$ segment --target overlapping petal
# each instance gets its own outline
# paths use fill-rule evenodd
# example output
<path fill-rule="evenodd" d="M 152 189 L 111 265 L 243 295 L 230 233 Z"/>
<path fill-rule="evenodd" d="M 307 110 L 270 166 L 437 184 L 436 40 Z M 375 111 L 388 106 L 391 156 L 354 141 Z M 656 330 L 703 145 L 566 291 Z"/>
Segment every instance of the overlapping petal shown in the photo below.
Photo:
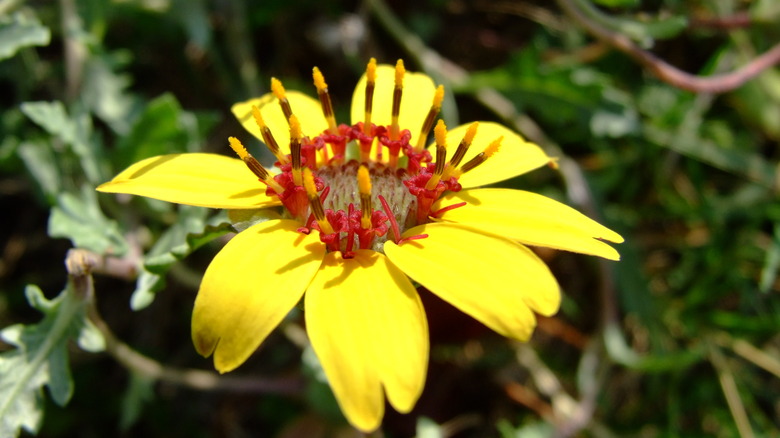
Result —
<path fill-rule="evenodd" d="M 258 208 L 279 205 L 278 198 L 265 196 L 265 187 L 251 172 L 241 160 L 220 155 L 203 153 L 187 153 L 166 155 L 149 158 L 133 164 L 110 181 L 99 186 L 97 190 L 103 192 L 133 194 L 175 203 L 214 208 L 230 208 L 235 209 Z"/>
<path fill-rule="evenodd" d="M 222 373 L 230 371 L 244 362 L 301 298 L 306 288 L 316 273 L 325 254 L 325 248 L 316 234 L 306 235 L 296 231 L 301 226 L 298 222 L 290 220 L 272 220 L 257 224 L 238 234 L 217 254 L 205 272 L 195 303 L 192 320 L 192 338 L 197 351 L 204 356 L 214 355 L 215 368 Z"/>
<path fill-rule="evenodd" d="M 313 348 L 320 360 L 339 403 L 350 422 L 362 430 L 374 430 L 381 420 L 383 407 L 382 384 L 390 402 L 399 412 L 408 412 L 419 397 L 423 387 L 427 365 L 428 351 L 427 323 L 422 305 L 414 287 L 404 274 L 381 254 L 373 251 L 359 249 L 352 258 L 344 259 L 340 253 L 328 253 L 306 294 L 306 323 Z"/>
<path fill-rule="evenodd" d="M 535 317 L 531 310 L 544 315 L 550 315 L 556 312 L 560 303 L 560 293 L 556 282 L 546 265 L 527 248 L 509 240 L 483 234 L 449 223 L 432 223 L 408 229 L 404 236 L 427 234 L 427 238 L 405 242 L 399 245 L 389 241 L 384 244 L 384 251 L 388 258 L 408 275 L 434 293 L 502 335 L 526 341 L 530 337 L 536 322 Z"/>
<path fill-rule="evenodd" d="M 288 123 L 280 106 L 278 100 L 273 93 L 268 93 L 263 96 L 234 104 L 231 110 L 242 126 L 258 139 L 263 140 L 260 130 L 252 114 L 252 105 L 258 107 L 264 120 L 284 154 L 289 154 L 290 131 Z M 313 137 L 318 135 L 328 128 L 327 122 L 323 115 L 319 101 L 303 93 L 295 91 L 287 91 L 286 96 L 290 104 L 293 114 L 297 117 L 301 124 L 302 131 L 305 136 Z"/>
<path fill-rule="evenodd" d="M 505 126 L 491 122 L 480 122 L 476 135 L 461 164 L 465 163 L 478 154 L 484 151 L 487 146 L 499 137 L 503 137 L 500 149 L 491 157 L 476 168 L 464 174 L 458 181 L 464 188 L 468 188 L 496 183 L 531 171 L 549 163 L 551 159 L 539 146 L 524 139 L 519 135 Z M 469 125 L 461 125 L 448 132 L 447 141 L 449 148 L 447 157 L 451 157 L 467 130 Z M 435 155 L 435 143 L 428 148 Z"/>
<path fill-rule="evenodd" d="M 378 426 L 384 411 L 384 400 L 379 370 L 373 360 L 374 338 L 370 329 L 372 315 L 363 309 L 360 294 L 364 292 L 365 284 L 356 287 L 355 281 L 356 264 L 344 260 L 339 253 L 328 253 L 315 279 L 308 289 L 305 300 L 305 315 L 308 334 L 313 347 L 327 376 L 331 387 L 345 415 L 351 423 L 362 430 L 374 430 Z"/>
<path fill-rule="evenodd" d="M 403 95 L 400 108 L 399 123 L 401 129 L 409 129 L 412 135 L 411 140 L 412 144 L 416 142 L 422 128 L 423 123 L 430 108 L 436 88 L 431 78 L 421 73 L 413 73 L 407 71 L 404 76 L 403 85 Z M 372 123 L 379 125 L 390 125 L 391 121 L 393 94 L 395 83 L 395 67 L 388 65 L 378 65 L 376 69 L 376 80 L 373 98 Z M 351 118 L 352 124 L 363 121 L 365 117 L 365 92 L 367 80 L 365 73 L 359 81 L 353 93 L 351 111 Z"/>
<path fill-rule="evenodd" d="M 573 208 L 545 196 L 525 191 L 505 189 L 473 189 L 449 194 L 438 200 L 433 207 L 434 211 L 443 207 L 467 201 L 467 205 L 444 212 L 440 216 L 441 220 L 454 222 L 487 233 L 494 234 L 519 241 L 527 245 L 541 246 L 599 256 L 612 260 L 619 260 L 620 256 L 614 248 L 598 239 L 619 243 L 623 241 L 620 235 L 594 221 Z"/>

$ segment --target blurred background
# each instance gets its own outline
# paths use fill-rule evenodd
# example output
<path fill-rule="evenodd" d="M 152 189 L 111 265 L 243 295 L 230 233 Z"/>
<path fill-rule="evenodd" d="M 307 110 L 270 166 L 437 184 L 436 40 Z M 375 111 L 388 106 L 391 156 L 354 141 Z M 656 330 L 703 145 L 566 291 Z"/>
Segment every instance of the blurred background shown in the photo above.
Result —
<path fill-rule="evenodd" d="M 170 437 L 361 437 L 345 423 L 307 345 L 299 313 L 295 311 L 244 366 L 218 380 L 190 343 L 189 320 L 200 276 L 229 234 L 223 212 L 95 193 L 94 187 L 139 159 L 166 153 L 204 151 L 231 155 L 226 137 L 237 136 L 258 156 L 263 149 L 230 114 L 231 104 L 267 93 L 271 76 L 282 79 L 286 87 L 315 95 L 310 69 L 316 65 L 324 72 L 340 122 L 348 119 L 352 90 L 370 56 L 385 64 L 403 58 L 409 70 L 426 72 L 448 90 L 442 114 L 449 127 L 474 120 L 495 120 L 512 127 L 559 159 L 559 169 L 544 168 L 501 185 L 543 193 L 577 208 L 625 236 L 619 263 L 557 251 L 538 251 L 559 279 L 565 297 L 559 314 L 543 319 L 528 345 L 504 339 L 422 290 L 431 328 L 431 360 L 426 388 L 413 413 L 401 416 L 389 409 L 375 437 L 780 437 L 780 210 L 778 177 L 780 113 L 780 3 L 773 0 L 535 0 L 306 0 L 295 2 L 279 0 L 0 0 L 0 327 L 7 327 L 0 343 L 0 411 L 5 432 L 46 437 L 161 436 Z M 76 246 L 101 259 L 89 308 L 71 318 L 67 330 L 54 324 L 71 302 L 59 295 L 67 285 L 66 253 Z"/>

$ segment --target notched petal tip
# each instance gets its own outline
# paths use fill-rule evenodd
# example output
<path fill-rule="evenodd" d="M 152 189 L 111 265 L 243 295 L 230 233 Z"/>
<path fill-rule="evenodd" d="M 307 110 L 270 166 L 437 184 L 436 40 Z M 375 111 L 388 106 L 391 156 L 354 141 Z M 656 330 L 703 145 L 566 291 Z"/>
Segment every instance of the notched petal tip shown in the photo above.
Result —
<path fill-rule="evenodd" d="M 205 356 L 213 354 L 215 367 L 221 373 L 231 371 L 247 360 L 271 332 L 298 302 L 319 267 L 326 250 L 316 235 L 303 235 L 296 230 L 301 226 L 296 220 L 270 220 L 252 226 L 233 237 L 217 255 L 206 270 L 195 302 L 192 319 L 192 338 L 198 352 Z"/>
<path fill-rule="evenodd" d="M 217 346 L 218 340 L 204 336 L 203 336 L 201 332 L 193 330 L 192 339 L 193 337 L 193 344 L 198 354 L 199 354 L 205 358 L 210 357 L 214 352 Z"/>

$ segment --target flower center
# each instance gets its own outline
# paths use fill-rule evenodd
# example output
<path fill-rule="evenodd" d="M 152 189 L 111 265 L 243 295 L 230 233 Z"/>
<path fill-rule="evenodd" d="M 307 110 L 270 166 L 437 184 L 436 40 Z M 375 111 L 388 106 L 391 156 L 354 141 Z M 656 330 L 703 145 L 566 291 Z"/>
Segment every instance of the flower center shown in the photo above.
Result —
<path fill-rule="evenodd" d="M 351 126 L 336 123 L 326 83 L 316 66 L 312 74 L 328 129 L 314 136 L 305 136 L 281 83 L 272 78 L 271 88 L 289 125 L 290 133 L 290 154 L 283 153 L 263 119 L 261 109 L 253 107 L 252 112 L 265 143 L 277 159 L 276 166 L 282 171 L 276 175 L 271 174 L 251 156 L 236 138 L 230 137 L 230 145 L 260 181 L 267 185 L 266 195 L 278 197 L 289 216 L 301 222 L 300 232 L 318 232 L 329 251 L 339 251 L 348 259 L 358 249 L 369 249 L 381 252 L 385 241 L 392 238 L 396 243 L 428 237 L 424 235 L 401 236 L 410 228 L 430 221 L 439 212 L 431 211 L 432 204 L 446 191 L 460 191 L 458 178 L 490 157 L 500 146 L 501 138 L 497 139 L 475 157 L 461 165 L 477 130 L 477 122 L 470 126 L 451 159 L 447 161 L 447 131 L 441 119 L 433 130 L 436 146 L 435 158 L 424 146 L 440 109 L 444 91 L 442 85 L 436 90 L 431 108 L 422 124 L 418 138 L 413 146 L 410 131 L 398 125 L 405 71 L 402 60 L 396 64 L 390 125 L 372 124 L 373 99 L 376 77 L 376 64 L 373 58 L 368 65 L 366 76 L 365 119 Z M 457 208 L 456 204 L 443 209 Z"/>
<path fill-rule="evenodd" d="M 416 199 L 404 184 L 404 173 L 392 169 L 382 163 L 368 162 L 366 167 L 369 173 L 372 190 L 371 207 L 372 211 L 383 211 L 383 206 L 378 197 L 383 197 L 391 208 L 392 213 L 401 233 L 418 224 L 415 219 L 416 205 Z M 327 197 L 323 202 L 324 209 L 337 210 L 349 211 L 349 205 L 362 207 L 358 184 L 358 171 L 361 165 L 355 159 L 345 164 L 319 167 L 317 174 L 330 189 Z M 387 235 L 378 237 L 374 245 L 383 243 L 386 239 Z"/>

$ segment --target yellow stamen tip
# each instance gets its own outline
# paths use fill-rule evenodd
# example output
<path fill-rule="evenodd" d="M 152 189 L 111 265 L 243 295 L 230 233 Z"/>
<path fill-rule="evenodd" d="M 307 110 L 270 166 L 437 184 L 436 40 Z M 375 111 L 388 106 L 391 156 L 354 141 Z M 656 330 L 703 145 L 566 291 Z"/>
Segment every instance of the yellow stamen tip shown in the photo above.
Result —
<path fill-rule="evenodd" d="M 271 78 L 271 89 L 274 95 L 280 100 L 286 100 L 286 94 L 285 89 L 282 84 L 279 80 L 275 78 Z"/>
<path fill-rule="evenodd" d="M 367 81 L 370 83 L 375 83 L 376 79 L 376 59 L 372 57 L 369 61 L 366 71 Z"/>
<path fill-rule="evenodd" d="M 502 136 L 495 140 L 486 148 L 484 152 L 486 158 L 490 157 L 496 153 L 499 150 L 504 137 Z"/>
<path fill-rule="evenodd" d="M 438 109 L 440 109 L 444 96 L 444 87 L 443 85 L 439 85 L 436 90 L 434 96 L 433 104 L 432 106 Z"/>
<path fill-rule="evenodd" d="M 252 114 L 256 123 L 260 129 L 262 131 L 265 126 L 264 120 L 260 111 L 258 107 L 254 105 L 252 107 Z"/>
<path fill-rule="evenodd" d="M 467 132 L 464 136 L 463 141 L 468 144 L 472 143 L 477 131 L 479 124 L 479 122 L 474 122 L 467 128 Z"/>
<path fill-rule="evenodd" d="M 229 137 L 229 142 L 230 146 L 234 151 L 242 160 L 249 155 L 246 149 L 243 145 L 237 138 L 233 137 Z"/>
<path fill-rule="evenodd" d="M 357 176 L 359 192 L 362 195 L 371 194 L 372 186 L 371 182 L 368 167 L 361 165 L 358 170 Z"/>
<path fill-rule="evenodd" d="M 403 88 L 403 81 L 405 70 L 404 64 L 402 59 L 399 59 L 396 64 L 395 69 L 395 88 Z"/>
<path fill-rule="evenodd" d="M 297 117 L 294 114 L 289 117 L 290 138 L 299 140 L 302 138 L 302 134 L 301 125 Z"/>
<path fill-rule="evenodd" d="M 439 119 L 434 129 L 434 137 L 437 144 L 441 146 L 446 147 L 446 143 L 447 129 L 445 124 L 443 120 Z"/>
<path fill-rule="evenodd" d="M 317 89 L 318 93 L 325 92 L 328 87 L 323 75 L 320 71 L 318 67 L 313 67 L 313 78 L 314 84 Z"/>
<path fill-rule="evenodd" d="M 317 192 L 313 174 L 310 168 L 304 166 L 303 173 L 303 185 L 309 197 L 315 197 L 319 194 Z"/>

